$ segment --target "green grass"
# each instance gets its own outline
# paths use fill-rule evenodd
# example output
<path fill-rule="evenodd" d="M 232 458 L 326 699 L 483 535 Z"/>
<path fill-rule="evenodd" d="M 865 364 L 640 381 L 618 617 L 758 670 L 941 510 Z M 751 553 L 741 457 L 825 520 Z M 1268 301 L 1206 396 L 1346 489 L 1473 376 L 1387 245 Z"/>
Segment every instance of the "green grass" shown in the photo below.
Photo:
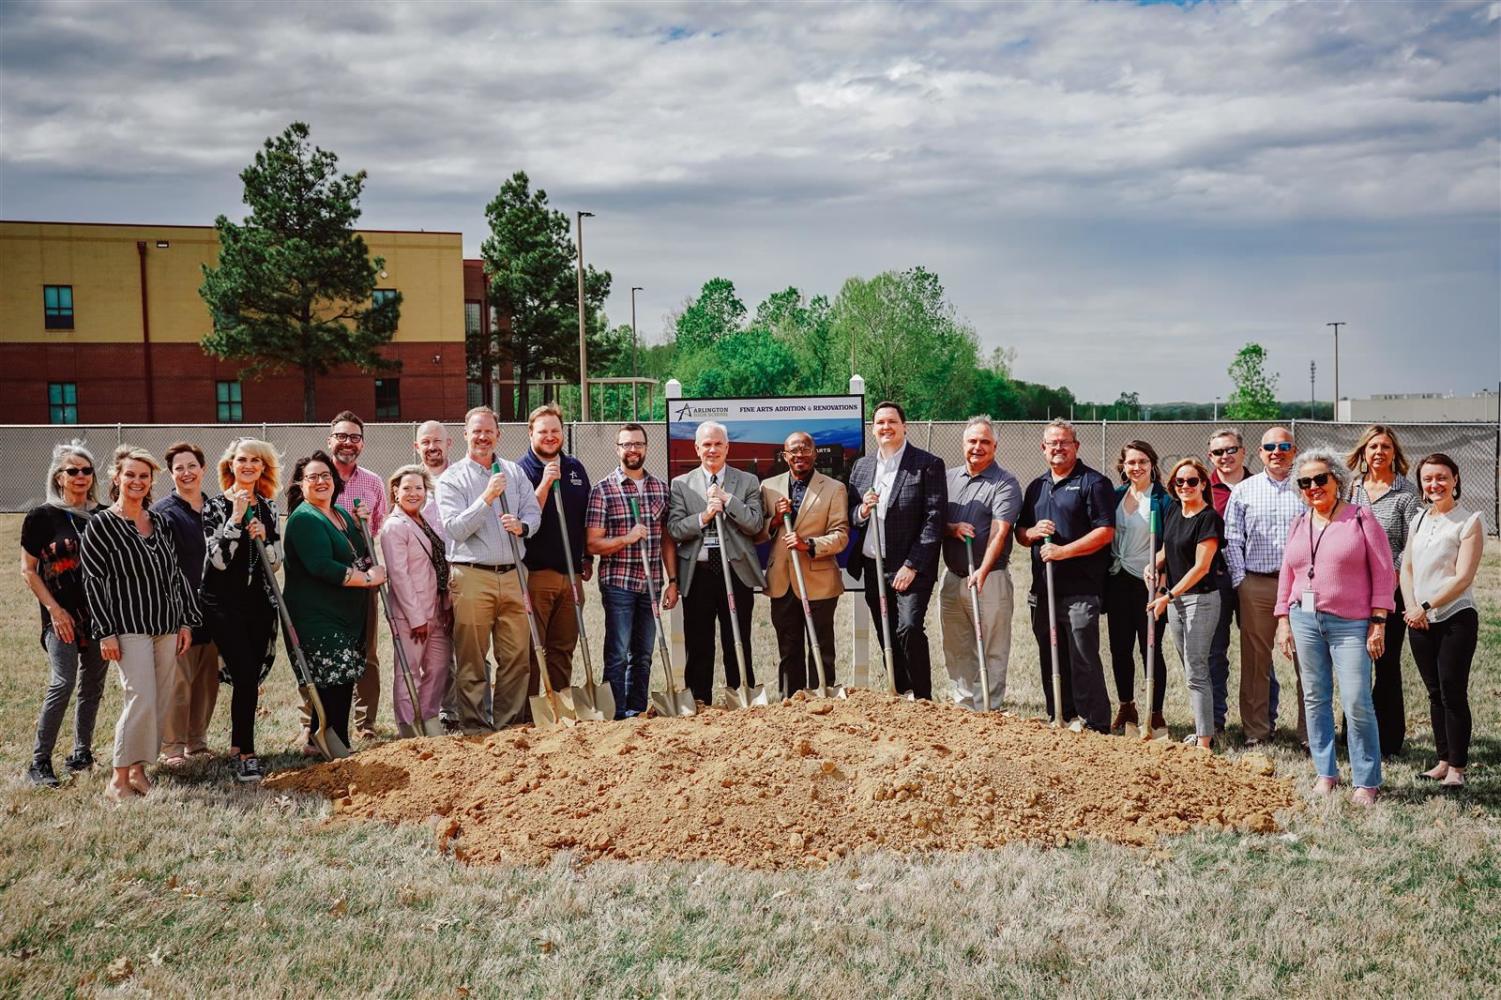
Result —
<path fill-rule="evenodd" d="M 51 794 L 22 783 L 45 676 L 33 603 L 13 572 L 0 588 L 0 996 L 126 995 L 531 996 L 1328 996 L 1495 996 L 1501 977 L 1501 781 L 1501 619 L 1495 543 L 1482 570 L 1483 638 L 1471 683 L 1476 735 L 1469 789 L 1451 797 L 1411 778 L 1432 759 L 1425 696 L 1410 662 L 1405 670 L 1411 749 L 1387 771 L 1387 798 L 1368 812 L 1334 800 L 1290 816 L 1283 835 L 1194 833 L 1144 851 L 1085 841 L 1060 850 L 1017 845 L 999 851 L 919 857 L 875 855 L 814 872 L 748 872 L 711 864 L 597 864 L 580 870 L 564 855 L 545 868 L 467 868 L 436 852 L 426 826 L 324 825 L 328 804 L 235 787 L 222 764 L 202 763 L 161 779 L 150 800 L 115 810 L 105 806 L 100 773 Z M 294 736 L 293 689 L 284 661 L 273 674 L 260 727 L 263 749 L 281 748 Z M 1040 685 L 1032 639 L 1018 617 L 1010 680 L 1018 710 L 1040 713 Z M 1170 654 L 1169 720 L 1179 732 L 1190 720 L 1176 661 Z M 1312 782 L 1309 764 L 1283 742 L 1271 754 L 1305 792 Z M 120 694 L 112 676 L 94 748 L 107 755 Z M 0 548 L 16 552 L 19 517 L 0 518 Z M 266 756 L 274 768 L 302 766 L 302 759 L 280 749 Z M 757 609 L 757 648 L 771 649 L 763 605 Z M 211 740 L 222 749 L 228 725 L 222 707 Z"/>

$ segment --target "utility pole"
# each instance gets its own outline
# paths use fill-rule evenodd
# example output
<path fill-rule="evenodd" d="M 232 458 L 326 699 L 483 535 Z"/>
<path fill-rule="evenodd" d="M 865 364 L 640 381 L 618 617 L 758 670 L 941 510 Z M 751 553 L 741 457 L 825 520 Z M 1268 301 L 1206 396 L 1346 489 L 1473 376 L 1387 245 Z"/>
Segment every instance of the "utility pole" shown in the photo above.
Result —
<path fill-rule="evenodd" d="M 1309 368 L 1310 386 L 1310 419 L 1315 419 L 1316 393 L 1315 385 L 1316 369 L 1316 362 L 1311 360 Z"/>
<path fill-rule="evenodd" d="M 1338 343 L 1339 327 L 1349 324 L 1343 321 L 1326 323 L 1326 326 L 1333 327 L 1334 337 L 1334 370 L 1333 374 L 1334 396 L 1334 419 L 1338 419 L 1338 403 L 1340 399 L 1339 378 L 1339 354 Z"/>
<path fill-rule="evenodd" d="M 630 290 L 631 302 L 632 352 L 632 378 L 639 377 L 637 357 L 638 339 L 636 313 L 636 292 L 644 290 L 641 286 L 633 286 Z M 638 407 L 637 385 L 633 382 L 632 386 L 633 420 L 639 420 Z"/>
<path fill-rule="evenodd" d="M 585 301 L 584 254 L 582 234 L 582 218 L 593 217 L 593 213 L 579 210 L 576 214 L 577 244 L 577 285 L 580 370 L 579 375 L 581 394 L 581 420 L 587 423 L 590 419 L 590 402 L 587 373 L 587 355 Z"/>

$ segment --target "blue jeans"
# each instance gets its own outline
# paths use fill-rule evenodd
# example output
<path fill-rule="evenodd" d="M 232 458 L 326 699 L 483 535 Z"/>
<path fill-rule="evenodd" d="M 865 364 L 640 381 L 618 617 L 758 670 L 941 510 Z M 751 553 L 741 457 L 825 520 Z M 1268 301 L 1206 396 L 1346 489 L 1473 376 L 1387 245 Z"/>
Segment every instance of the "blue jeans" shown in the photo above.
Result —
<path fill-rule="evenodd" d="M 605 615 L 604 677 L 611 687 L 615 699 L 617 719 L 633 717 L 646 710 L 653 646 L 656 637 L 654 616 L 649 597 L 646 593 L 601 583 L 600 588 Z"/>
<path fill-rule="evenodd" d="M 1347 727 L 1347 738 L 1353 786 L 1360 788 L 1379 788 L 1382 778 L 1379 734 L 1371 691 L 1373 666 L 1366 647 L 1368 623 L 1365 619 L 1348 619 L 1323 612 L 1308 614 L 1296 605 L 1290 609 L 1289 620 L 1301 668 L 1310 751 L 1319 777 L 1337 779 L 1339 774 L 1336 761 L 1334 716 L 1332 708 L 1333 686 L 1337 676 Z"/>

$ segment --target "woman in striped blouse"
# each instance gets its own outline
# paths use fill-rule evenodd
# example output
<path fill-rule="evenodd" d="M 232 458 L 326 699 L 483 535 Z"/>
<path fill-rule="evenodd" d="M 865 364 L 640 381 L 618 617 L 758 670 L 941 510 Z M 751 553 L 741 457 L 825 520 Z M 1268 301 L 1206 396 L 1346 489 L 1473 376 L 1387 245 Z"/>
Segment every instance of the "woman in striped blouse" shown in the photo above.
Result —
<path fill-rule="evenodd" d="M 80 554 L 94 637 L 99 641 L 102 658 L 117 663 L 125 701 L 115 730 L 114 772 L 104 794 L 115 800 L 147 794 L 151 787 L 145 773 L 145 763 L 156 760 L 161 748 L 160 718 L 169 710 L 177 658 L 191 645 L 191 628 L 203 624 L 197 599 L 182 569 L 173 536 L 163 515 L 149 510 L 152 482 L 161 465 L 145 450 L 125 444 L 116 450 L 110 480 L 111 507 L 95 515 L 82 538 Z"/>

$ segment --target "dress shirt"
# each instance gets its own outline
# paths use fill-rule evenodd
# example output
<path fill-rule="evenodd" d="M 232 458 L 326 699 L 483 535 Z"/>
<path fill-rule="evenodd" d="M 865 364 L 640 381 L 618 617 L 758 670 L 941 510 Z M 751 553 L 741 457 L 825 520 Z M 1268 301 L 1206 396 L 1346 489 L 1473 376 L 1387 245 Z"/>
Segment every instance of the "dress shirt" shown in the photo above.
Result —
<path fill-rule="evenodd" d="M 499 498 L 494 504 L 486 504 L 482 498 L 492 475 L 491 469 L 467 456 L 447 468 L 439 482 L 438 501 L 441 522 L 449 540 L 451 561 L 456 564 L 512 565 L 515 561 L 517 549 L 525 557 L 525 545 L 523 538 L 535 533 L 540 525 L 541 512 L 529 482 L 516 464 L 502 458 L 495 458 L 507 479 L 504 497 L 511 512 L 525 524 L 523 537 L 514 536 L 516 547 L 514 551 L 499 521 L 501 510 Z"/>
<path fill-rule="evenodd" d="M 876 471 L 870 488 L 878 493 L 879 499 L 874 514 L 881 520 L 882 534 L 884 539 L 886 514 L 894 480 L 907 448 L 906 440 L 890 457 L 883 457 L 878 449 L 876 456 Z M 862 551 L 864 556 L 873 560 L 877 555 L 874 531 L 866 531 Z M 868 517 L 863 520 L 857 520 L 856 524 L 864 524 L 868 522 Z"/>
<path fill-rule="evenodd" d="M 379 476 L 357 465 L 352 475 L 345 480 L 336 503 L 343 510 L 353 513 L 353 501 L 358 498 L 362 505 L 371 512 L 369 524 L 372 535 L 377 534 L 387 513 L 386 484 Z"/>
<path fill-rule="evenodd" d="M 427 524 L 435 531 L 445 544 L 445 551 L 451 556 L 451 545 L 446 530 L 443 526 L 437 500 L 437 484 L 441 478 L 442 472 L 435 474 L 429 467 L 427 471 L 432 483 L 428 498 L 423 510 L 423 517 Z M 446 472 L 447 466 L 442 470 Z"/>
<path fill-rule="evenodd" d="M 1289 528 L 1297 517 L 1305 511 L 1292 474 L 1280 481 L 1263 472 L 1246 478 L 1234 487 L 1226 507 L 1225 521 L 1226 557 L 1233 586 L 1238 587 L 1247 573 L 1276 574 L 1280 572 Z"/>
<path fill-rule="evenodd" d="M 720 542 L 718 531 L 719 520 L 716 518 L 703 528 L 703 541 L 696 558 L 697 563 L 707 562 L 712 551 L 717 561 Z M 701 467 L 709 485 L 718 485 L 722 487 L 721 474 L 726 466 L 722 466 L 718 472 L 712 472 L 706 467 Z"/>

